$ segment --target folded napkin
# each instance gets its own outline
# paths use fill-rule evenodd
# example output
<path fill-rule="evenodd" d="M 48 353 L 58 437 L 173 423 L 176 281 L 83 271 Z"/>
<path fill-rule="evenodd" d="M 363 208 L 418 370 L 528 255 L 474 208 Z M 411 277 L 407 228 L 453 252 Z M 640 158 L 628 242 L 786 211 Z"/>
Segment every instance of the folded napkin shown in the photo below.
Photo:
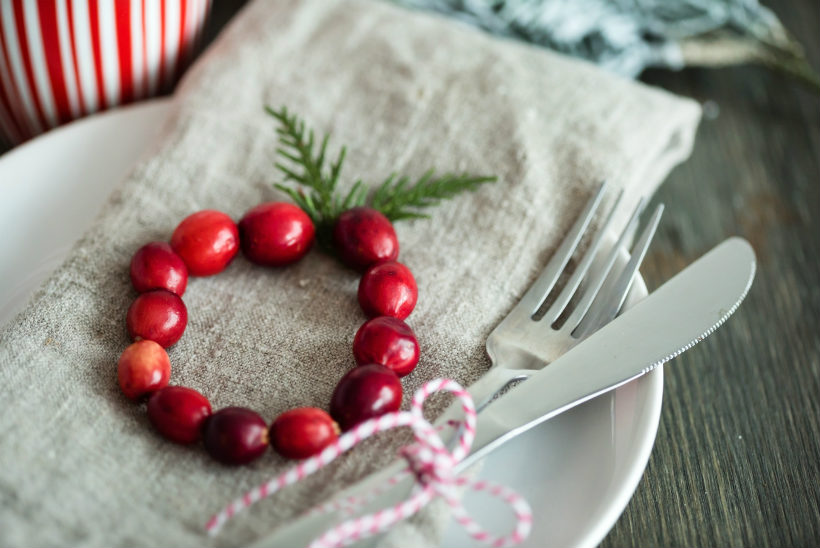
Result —
<path fill-rule="evenodd" d="M 213 207 L 237 218 L 259 202 L 286 198 L 271 187 L 279 178 L 273 166 L 277 144 L 274 121 L 263 113 L 263 105 L 286 105 L 322 132 L 332 131 L 332 146 L 348 145 L 345 186 L 357 176 L 376 183 L 393 170 L 417 176 L 427 169 L 497 174 L 499 181 L 436 208 L 431 219 L 399 224 L 400 260 L 411 267 L 419 284 L 419 304 L 408 320 L 423 347 L 420 366 L 404 380 L 406 400 L 426 380 L 446 376 L 468 385 L 490 366 L 484 351 L 485 337 L 522 294 L 547 259 L 598 182 L 607 178 L 626 190 L 629 204 L 652 192 L 673 166 L 688 157 L 700 111 L 695 103 L 605 73 L 588 64 L 489 36 L 436 16 L 412 13 L 382 2 L 313 0 L 255 1 L 242 11 L 188 74 L 174 97 L 174 108 L 161 139 L 112 195 L 100 216 L 26 308 L 0 335 L 0 545 L 107 546 L 233 546 L 248 543 L 391 460 L 411 434 L 394 430 L 367 442 L 323 471 L 252 508 L 211 539 L 202 532 L 207 518 L 240 493 L 291 465 L 271 452 L 247 467 L 231 468 L 213 462 L 201 447 L 180 447 L 154 433 L 143 407 L 126 400 L 116 384 L 116 361 L 128 343 L 124 315 L 135 295 L 127 276 L 131 254 L 148 240 L 167 240 L 178 222 L 193 211 Z M 184 298 L 190 314 L 186 334 L 171 350 L 172 382 L 201 390 L 217 409 L 232 405 L 249 406 L 269 420 L 293 406 L 327 407 L 334 385 L 353 365 L 351 338 L 364 319 L 355 298 L 359 276 L 316 250 L 298 264 L 277 270 L 254 266 L 240 257 L 220 276 L 191 279 Z M 428 512 L 393 530 L 386 545 L 434 545 L 443 520 Z M 449 400 L 442 395 L 427 405 L 430 417 L 441 411 Z"/>

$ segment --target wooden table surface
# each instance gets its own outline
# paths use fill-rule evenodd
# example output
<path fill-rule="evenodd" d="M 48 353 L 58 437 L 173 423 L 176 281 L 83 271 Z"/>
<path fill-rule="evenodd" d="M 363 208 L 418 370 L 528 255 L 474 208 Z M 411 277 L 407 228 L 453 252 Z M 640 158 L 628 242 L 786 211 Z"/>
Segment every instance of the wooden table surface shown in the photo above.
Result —
<path fill-rule="evenodd" d="M 702 120 L 692 157 L 673 172 L 655 198 L 668 206 L 643 272 L 651 289 L 725 237 L 738 234 L 750 241 L 758 256 L 758 270 L 751 292 L 737 313 L 713 337 L 666 365 L 663 409 L 656 441 L 646 472 L 624 514 L 604 541 L 602 546 L 820 546 L 820 307 L 820 96 L 760 68 L 728 68 L 716 70 L 688 70 L 678 73 L 654 71 L 642 79 L 717 107 L 717 118 Z M 806 1 L 769 3 L 807 49 L 813 67 L 820 67 L 820 2 Z"/>
<path fill-rule="evenodd" d="M 652 546 L 820 546 L 820 290 L 820 97 L 776 74 L 754 67 L 650 72 L 642 80 L 708 104 L 707 115 L 702 122 L 692 157 L 673 172 L 654 199 L 668 206 L 642 272 L 651 290 L 729 235 L 740 235 L 751 242 L 758 256 L 758 272 L 750 294 L 737 313 L 716 334 L 666 366 L 663 408 L 655 446 L 645 473 L 627 509 L 601 545 L 605 547 Z M 768 2 L 807 49 L 813 67 L 820 67 L 820 4 L 814 0 Z M 216 2 L 208 36 L 212 38 L 242 3 Z"/>

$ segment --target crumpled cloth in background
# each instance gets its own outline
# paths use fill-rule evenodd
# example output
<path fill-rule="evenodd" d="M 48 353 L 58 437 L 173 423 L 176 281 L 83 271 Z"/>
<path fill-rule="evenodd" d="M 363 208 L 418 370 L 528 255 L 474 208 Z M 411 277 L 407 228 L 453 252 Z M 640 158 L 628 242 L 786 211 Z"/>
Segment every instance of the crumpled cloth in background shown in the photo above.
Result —
<path fill-rule="evenodd" d="M 417 8 L 434 10 L 499 35 L 520 39 L 569 55 L 591 61 L 614 73 L 635 78 L 646 68 L 680 69 L 688 65 L 728 64 L 762 60 L 752 55 L 757 48 L 770 50 L 769 54 L 785 54 L 796 45 L 773 12 L 755 0 L 504 0 L 490 2 L 483 0 L 390 0 L 396 3 Z M 702 42 L 710 48 L 708 59 L 704 54 L 694 55 L 689 46 Z M 746 56 L 738 57 L 737 49 L 748 50 Z"/>

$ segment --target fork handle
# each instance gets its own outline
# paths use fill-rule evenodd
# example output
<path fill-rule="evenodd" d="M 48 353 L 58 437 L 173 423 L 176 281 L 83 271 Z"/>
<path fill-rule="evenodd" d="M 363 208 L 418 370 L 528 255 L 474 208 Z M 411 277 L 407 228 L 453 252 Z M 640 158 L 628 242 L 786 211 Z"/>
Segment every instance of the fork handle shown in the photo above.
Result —
<path fill-rule="evenodd" d="M 485 374 L 467 388 L 475 404 L 478 413 L 491 402 L 498 393 L 513 381 L 526 379 L 536 371 L 526 369 L 513 369 L 497 366 L 493 366 Z M 438 426 L 443 425 L 452 420 L 457 420 L 461 418 L 461 406 L 458 401 L 454 401 L 438 418 L 433 425 Z"/>

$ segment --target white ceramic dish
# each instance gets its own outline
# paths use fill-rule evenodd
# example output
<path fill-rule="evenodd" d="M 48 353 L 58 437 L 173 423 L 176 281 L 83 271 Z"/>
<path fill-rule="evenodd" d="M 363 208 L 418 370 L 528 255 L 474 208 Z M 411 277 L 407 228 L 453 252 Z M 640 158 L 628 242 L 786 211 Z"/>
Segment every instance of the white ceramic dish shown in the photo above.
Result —
<path fill-rule="evenodd" d="M 96 215 L 111 190 L 124 176 L 152 141 L 172 106 L 169 100 L 157 100 L 86 118 L 44 135 L 0 157 L 0 271 L 0 325 L 12 320 L 33 292 L 62 260 Z M 528 498 L 535 512 L 534 530 L 524 547 L 562 546 L 594 546 L 599 544 L 625 508 L 644 471 L 654 441 L 661 408 L 663 380 L 662 367 L 648 375 L 553 419 L 515 440 L 488 457 L 480 476 L 512 486 Z M 484 526 L 498 532 L 510 526 L 509 514 L 491 499 L 479 496 L 466 502 L 468 507 Z M 453 524 L 447 529 L 442 546 L 463 548 L 478 545 Z M 637 298 L 647 294 L 642 282 L 633 290 Z"/>

